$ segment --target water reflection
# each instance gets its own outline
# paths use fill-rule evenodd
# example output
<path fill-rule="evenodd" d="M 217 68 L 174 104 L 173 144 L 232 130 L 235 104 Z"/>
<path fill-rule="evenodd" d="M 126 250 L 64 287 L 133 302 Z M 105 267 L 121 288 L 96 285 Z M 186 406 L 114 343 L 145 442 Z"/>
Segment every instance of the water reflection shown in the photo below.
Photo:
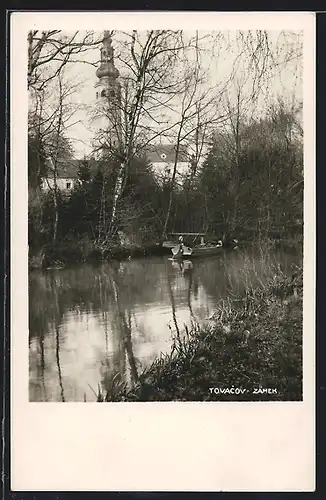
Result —
<path fill-rule="evenodd" d="M 218 299 L 226 295 L 231 281 L 235 287 L 239 273 L 244 267 L 244 256 L 234 254 L 198 261 L 177 263 L 165 258 L 142 259 L 97 266 L 85 265 L 71 269 L 56 270 L 44 272 L 31 272 L 29 278 L 29 304 L 30 328 L 29 335 L 30 401 L 94 401 L 98 387 L 109 387 L 115 384 L 126 383 L 130 386 L 137 382 L 140 371 L 161 353 L 169 350 L 173 334 L 182 335 L 185 326 L 193 322 L 201 322 L 211 314 Z M 283 255 L 279 258 L 285 271 L 289 271 L 295 257 Z"/>

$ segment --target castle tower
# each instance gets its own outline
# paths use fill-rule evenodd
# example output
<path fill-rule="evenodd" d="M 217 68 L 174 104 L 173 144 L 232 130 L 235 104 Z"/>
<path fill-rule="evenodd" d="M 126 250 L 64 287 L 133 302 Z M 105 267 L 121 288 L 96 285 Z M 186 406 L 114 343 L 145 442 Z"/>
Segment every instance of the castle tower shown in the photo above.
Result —
<path fill-rule="evenodd" d="M 104 140 L 109 146 L 111 150 L 118 149 L 122 142 L 121 117 L 122 113 L 121 106 L 121 87 L 119 81 L 119 72 L 114 63 L 114 50 L 112 46 L 111 31 L 104 31 L 104 33 L 101 50 L 101 61 L 100 66 L 95 73 L 98 79 L 95 85 L 96 91 L 96 127 L 100 136 L 99 139 L 103 144 Z"/>

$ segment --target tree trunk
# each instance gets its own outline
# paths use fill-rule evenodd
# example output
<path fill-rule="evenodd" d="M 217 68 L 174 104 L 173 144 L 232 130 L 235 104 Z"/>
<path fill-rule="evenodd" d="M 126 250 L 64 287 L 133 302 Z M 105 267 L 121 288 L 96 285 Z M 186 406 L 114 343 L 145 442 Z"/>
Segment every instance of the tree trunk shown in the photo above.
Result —
<path fill-rule="evenodd" d="M 117 209 L 118 203 L 122 195 L 123 191 L 124 180 L 125 172 L 125 162 L 121 162 L 120 165 L 115 185 L 114 193 L 113 198 L 113 202 L 111 218 L 110 224 L 111 228 L 111 233 L 113 229 L 116 221 L 117 215 Z"/>
<path fill-rule="evenodd" d="M 165 220 L 164 225 L 162 236 L 162 239 L 166 239 L 167 233 L 167 226 L 170 218 L 172 205 L 173 189 L 173 184 L 170 189 L 169 200 L 167 212 Z"/>
<path fill-rule="evenodd" d="M 170 184 L 169 199 L 168 207 L 166 216 L 163 229 L 162 238 L 163 239 L 165 239 L 167 235 L 167 227 L 170 219 L 172 206 L 173 196 L 174 187 L 176 175 L 178 160 L 180 144 L 180 138 L 183 125 L 183 119 L 180 124 L 179 132 L 178 133 L 177 142 L 173 172 Z"/>
<path fill-rule="evenodd" d="M 54 256 L 55 254 L 56 249 L 57 233 L 59 216 L 58 207 L 58 192 L 56 174 L 56 169 L 55 167 L 54 174 L 54 189 L 53 193 L 54 211 L 54 218 L 53 237 L 53 242 L 52 240 Z"/>

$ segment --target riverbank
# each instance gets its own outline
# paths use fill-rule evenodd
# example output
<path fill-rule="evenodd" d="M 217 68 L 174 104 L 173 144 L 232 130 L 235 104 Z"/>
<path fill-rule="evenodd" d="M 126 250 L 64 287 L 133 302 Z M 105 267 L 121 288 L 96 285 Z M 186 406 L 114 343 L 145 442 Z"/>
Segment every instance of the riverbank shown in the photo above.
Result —
<path fill-rule="evenodd" d="M 40 269 L 66 267 L 73 265 L 85 263 L 95 263 L 103 261 L 122 260 L 129 258 L 135 258 L 171 255 L 170 249 L 162 246 L 162 241 L 154 242 L 138 245 L 114 245 L 108 248 L 103 252 L 95 248 L 91 242 L 89 240 L 81 242 L 73 241 L 63 241 L 58 243 L 54 253 L 51 246 L 46 246 L 36 251 L 29 251 L 29 269 Z M 265 249 L 280 249 L 290 251 L 294 250 L 298 252 L 298 247 L 302 247 L 302 238 L 282 239 L 265 239 L 259 240 L 242 240 L 239 244 L 240 249 L 250 248 L 253 244 L 256 247 Z M 226 251 L 229 248 L 225 246 Z"/>
<path fill-rule="evenodd" d="M 163 355 L 139 376 L 137 384 L 131 389 L 119 386 L 98 394 L 98 401 L 234 401 L 297 401 L 302 399 L 302 306 L 303 286 L 302 269 L 298 269 L 290 278 L 279 272 L 268 280 L 254 285 L 248 285 L 243 295 L 231 297 L 219 303 L 213 316 L 201 327 L 194 325 L 190 331 L 186 331 L 184 336 L 175 336 L 170 354 Z"/>
<path fill-rule="evenodd" d="M 119 245 L 113 246 L 102 252 L 94 248 L 88 252 L 76 245 L 60 245 L 55 254 L 51 252 L 42 251 L 37 254 L 30 256 L 29 261 L 29 269 L 40 269 L 64 267 L 68 267 L 72 265 L 87 263 L 98 263 L 103 261 L 122 260 L 129 258 L 137 258 L 170 255 L 170 250 L 157 243 L 152 244 L 137 245 L 121 246 Z"/>

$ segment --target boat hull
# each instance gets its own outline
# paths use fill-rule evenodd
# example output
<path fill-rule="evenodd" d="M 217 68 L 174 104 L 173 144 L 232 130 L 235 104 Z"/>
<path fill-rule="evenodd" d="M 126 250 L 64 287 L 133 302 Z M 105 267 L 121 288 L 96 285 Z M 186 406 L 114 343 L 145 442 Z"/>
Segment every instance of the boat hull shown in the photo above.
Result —
<path fill-rule="evenodd" d="M 173 258 L 176 259 L 190 259 L 200 257 L 212 256 L 221 254 L 223 247 L 221 246 L 213 246 L 211 247 L 198 247 L 188 248 L 181 253 L 180 251 L 176 253 L 175 249 L 170 249 L 172 250 Z"/>
<path fill-rule="evenodd" d="M 217 255 L 221 253 L 222 251 L 222 247 L 204 247 L 202 248 L 194 248 L 191 257 L 202 257 L 206 256 Z"/>

